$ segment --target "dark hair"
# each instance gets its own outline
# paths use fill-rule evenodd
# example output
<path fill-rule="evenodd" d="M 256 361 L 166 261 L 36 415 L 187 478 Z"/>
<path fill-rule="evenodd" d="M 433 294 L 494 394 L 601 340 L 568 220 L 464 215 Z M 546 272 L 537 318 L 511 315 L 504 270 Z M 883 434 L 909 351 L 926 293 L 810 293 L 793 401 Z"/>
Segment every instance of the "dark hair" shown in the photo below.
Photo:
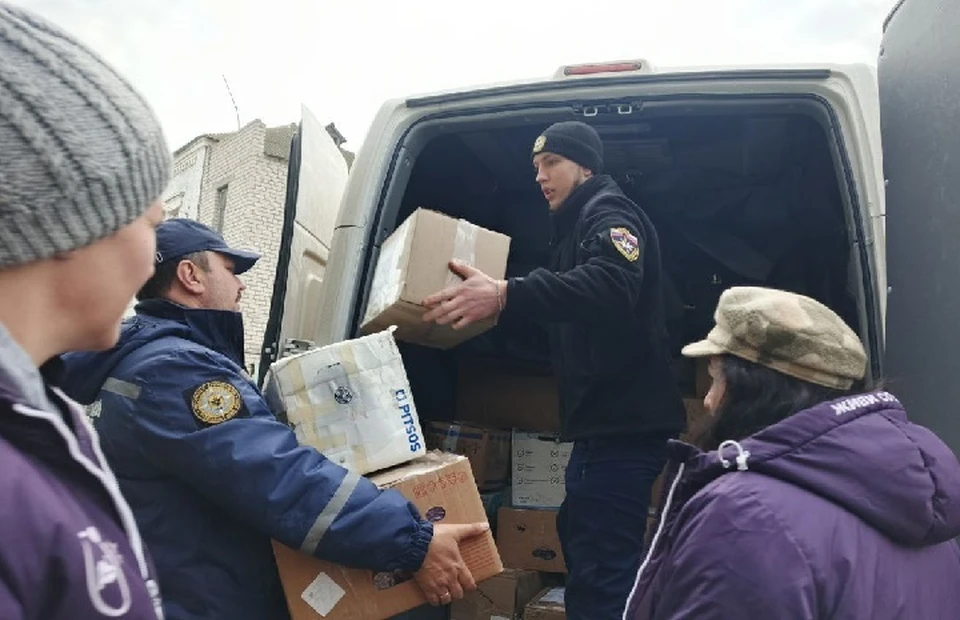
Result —
<path fill-rule="evenodd" d="M 175 279 L 178 267 L 181 262 L 186 260 L 192 262 L 205 271 L 209 271 L 209 261 L 205 251 L 200 251 L 182 256 L 177 260 L 161 264 L 156 269 L 154 274 L 141 288 L 135 296 L 138 301 L 161 298 L 170 290 Z"/>
<path fill-rule="evenodd" d="M 791 377 L 761 365 L 730 355 L 720 357 L 720 366 L 725 385 L 723 397 L 713 416 L 706 416 L 703 427 L 692 429 L 696 444 L 703 450 L 716 450 L 724 440 L 741 440 L 785 419 L 798 412 L 828 401 L 850 394 L 853 390 L 840 390 L 822 386 Z"/>

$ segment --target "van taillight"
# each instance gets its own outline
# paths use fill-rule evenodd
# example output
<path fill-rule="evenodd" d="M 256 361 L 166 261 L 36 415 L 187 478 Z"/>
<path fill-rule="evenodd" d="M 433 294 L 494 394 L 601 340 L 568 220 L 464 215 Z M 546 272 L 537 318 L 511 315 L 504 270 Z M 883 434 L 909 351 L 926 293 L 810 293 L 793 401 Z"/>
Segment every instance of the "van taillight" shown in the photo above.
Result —
<path fill-rule="evenodd" d="M 567 66 L 563 70 L 563 74 L 567 76 L 585 75 L 601 73 L 609 73 L 639 71 L 644 68 L 644 64 L 641 60 L 634 62 L 602 63 Z"/>

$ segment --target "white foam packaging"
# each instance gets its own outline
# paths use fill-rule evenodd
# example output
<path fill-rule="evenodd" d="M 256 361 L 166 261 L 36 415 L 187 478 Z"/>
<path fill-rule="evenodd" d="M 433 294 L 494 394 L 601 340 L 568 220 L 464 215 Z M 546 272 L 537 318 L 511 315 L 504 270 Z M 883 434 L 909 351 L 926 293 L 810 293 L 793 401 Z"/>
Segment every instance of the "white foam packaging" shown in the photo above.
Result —
<path fill-rule="evenodd" d="M 314 447 L 331 460 L 361 475 L 402 464 L 425 454 L 425 443 L 409 382 L 391 327 L 359 338 L 338 343 L 279 360 L 270 367 L 265 383 L 264 394 L 270 408 L 292 427 L 300 443 Z"/>

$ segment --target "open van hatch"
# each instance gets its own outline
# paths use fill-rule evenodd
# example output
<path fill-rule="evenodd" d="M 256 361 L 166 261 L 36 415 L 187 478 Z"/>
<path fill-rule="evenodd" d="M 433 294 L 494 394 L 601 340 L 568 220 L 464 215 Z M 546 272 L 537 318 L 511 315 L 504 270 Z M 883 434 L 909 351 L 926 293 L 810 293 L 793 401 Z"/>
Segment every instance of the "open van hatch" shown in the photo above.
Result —
<path fill-rule="evenodd" d="M 476 110 L 474 114 L 423 119 L 411 128 L 402 143 L 411 164 L 408 181 L 389 184 L 395 195 L 385 194 L 373 244 L 379 246 L 392 230 L 418 207 L 432 209 L 511 236 L 508 276 L 524 275 L 547 260 L 551 232 L 548 208 L 534 179 L 530 148 L 542 128 L 555 121 L 579 118 L 591 123 L 604 139 L 606 172 L 648 213 L 660 237 L 666 283 L 664 293 L 670 335 L 681 385 L 693 381 L 693 369 L 678 356 L 682 345 L 702 338 L 712 325 L 715 304 L 723 290 L 734 285 L 763 285 L 809 294 L 837 311 L 861 335 L 870 350 L 874 376 L 878 376 L 880 337 L 876 291 L 870 279 L 870 255 L 864 251 L 862 216 L 829 108 L 815 97 L 764 97 L 728 96 L 624 102 L 571 102 L 553 109 Z M 546 334 L 536 325 L 503 325 L 446 353 L 402 344 L 421 415 L 427 419 L 447 419 L 453 410 L 453 381 L 442 380 L 455 366 L 449 356 L 464 354 L 515 360 L 547 366 Z M 369 287 L 375 259 L 367 263 L 365 287 Z"/>

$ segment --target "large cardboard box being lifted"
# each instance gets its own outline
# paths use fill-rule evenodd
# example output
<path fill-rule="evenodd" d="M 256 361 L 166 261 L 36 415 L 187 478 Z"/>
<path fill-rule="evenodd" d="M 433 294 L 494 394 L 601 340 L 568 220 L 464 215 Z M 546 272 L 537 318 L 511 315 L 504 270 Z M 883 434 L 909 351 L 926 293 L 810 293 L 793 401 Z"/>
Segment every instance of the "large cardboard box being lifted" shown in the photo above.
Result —
<path fill-rule="evenodd" d="M 449 270 L 449 261 L 456 260 L 475 267 L 496 280 L 504 277 L 510 244 L 509 236 L 484 229 L 464 220 L 458 220 L 434 211 L 421 208 L 417 210 L 384 241 L 379 256 L 361 329 L 362 333 L 372 333 L 396 324 L 398 340 L 445 350 L 486 331 L 495 325 L 493 319 L 476 323 L 456 331 L 450 326 L 423 322 L 421 318 L 425 311 L 421 303 L 424 298 L 460 281 L 459 277 Z"/>
<path fill-rule="evenodd" d="M 411 575 L 396 572 L 375 574 L 371 571 L 350 569 L 317 559 L 274 542 L 278 568 L 292 620 L 382 620 L 423 605 L 427 602 Z M 371 480 L 381 488 L 397 489 L 416 506 L 424 517 L 436 523 L 461 523 L 486 522 L 486 518 L 468 459 L 462 456 L 430 451 L 423 457 L 405 465 L 370 476 Z M 501 573 L 504 569 L 490 532 L 461 544 L 461 553 L 475 580 L 479 582 Z"/>
<path fill-rule="evenodd" d="M 426 454 L 425 441 L 401 356 L 390 329 L 360 338 L 345 341 L 280 360 L 271 366 L 263 393 L 271 409 L 294 429 L 299 443 L 314 447 L 331 460 L 356 473 L 363 474 L 395 466 Z"/>

